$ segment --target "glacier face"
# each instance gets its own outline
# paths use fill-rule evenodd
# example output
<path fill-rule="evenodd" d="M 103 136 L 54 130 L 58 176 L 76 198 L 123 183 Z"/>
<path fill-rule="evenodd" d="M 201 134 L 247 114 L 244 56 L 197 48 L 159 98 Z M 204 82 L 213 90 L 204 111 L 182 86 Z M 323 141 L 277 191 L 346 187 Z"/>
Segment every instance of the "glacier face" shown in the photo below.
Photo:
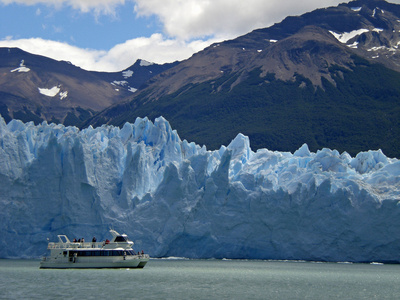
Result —
<path fill-rule="evenodd" d="M 362 152 L 355 157 L 326 148 L 311 154 L 306 144 L 294 153 L 274 152 L 264 149 L 252 152 L 248 138 L 240 133 L 228 146 L 215 151 L 182 140 L 165 119 L 159 118 L 153 123 L 146 118 L 138 118 L 134 124 L 126 123 L 122 129 L 110 126 L 80 130 L 74 127 L 43 123 L 39 126 L 14 120 L 7 124 L 0 117 L 0 257 L 38 257 L 46 252 L 47 238 L 56 242 L 56 234 L 66 234 L 70 237 L 90 239 L 93 235 L 99 240 L 107 238 L 109 227 L 128 234 L 136 243 L 134 249 L 138 251 L 143 249 L 152 256 L 181 256 L 195 258 L 211 258 L 297 259 L 326 261 L 400 261 L 400 161 L 386 157 L 381 151 Z"/>

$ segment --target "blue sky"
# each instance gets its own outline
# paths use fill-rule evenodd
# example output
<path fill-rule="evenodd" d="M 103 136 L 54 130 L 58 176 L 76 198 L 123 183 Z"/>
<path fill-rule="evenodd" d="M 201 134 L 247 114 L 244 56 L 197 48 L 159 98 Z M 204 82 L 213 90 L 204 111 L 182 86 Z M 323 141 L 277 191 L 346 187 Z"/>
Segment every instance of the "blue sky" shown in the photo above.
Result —
<path fill-rule="evenodd" d="M 148 36 L 155 32 L 161 32 L 162 28 L 157 20 L 155 16 L 141 17 L 134 16 L 134 2 L 129 2 L 124 5 L 118 6 L 115 9 L 114 14 L 97 14 L 93 12 L 85 12 L 66 6 L 59 8 L 42 4 L 32 5 L 23 5 L 14 3 L 0 6 L 0 25 L 1 39 L 9 38 L 18 39 L 25 39 L 35 37 L 40 37 L 49 40 L 63 41 L 84 48 L 90 48 L 102 50 L 106 50 L 111 48 L 116 45 L 137 37 Z"/>
<path fill-rule="evenodd" d="M 91 0 L 0 0 L 0 47 L 18 47 L 31 53 L 43 55 L 59 60 L 66 60 L 87 70 L 112 71 L 120 71 L 130 66 L 139 58 L 158 63 L 162 63 L 185 59 L 212 43 L 234 38 L 257 28 L 267 27 L 290 15 L 298 15 L 320 7 L 335 6 L 344 1 L 338 0 L 245 0 Z"/>

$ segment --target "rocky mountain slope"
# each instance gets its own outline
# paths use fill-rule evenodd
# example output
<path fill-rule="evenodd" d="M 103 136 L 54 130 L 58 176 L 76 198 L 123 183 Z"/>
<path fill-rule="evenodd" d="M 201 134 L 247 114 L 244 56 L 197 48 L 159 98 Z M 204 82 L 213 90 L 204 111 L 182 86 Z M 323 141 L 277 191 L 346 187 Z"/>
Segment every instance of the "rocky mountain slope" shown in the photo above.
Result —
<path fill-rule="evenodd" d="M 359 0 L 334 7 L 318 10 L 296 17 L 289 17 L 272 27 L 257 30 L 233 40 L 212 45 L 172 68 L 150 79 L 146 88 L 135 95 L 130 102 L 112 106 L 85 124 L 97 126 L 106 123 L 122 126 L 127 120 L 133 122 L 137 116 L 154 118 L 162 115 L 178 130 L 183 138 L 215 148 L 228 143 L 239 132 L 249 136 L 254 149 L 266 147 L 275 150 L 297 150 L 305 141 L 312 150 L 328 147 L 355 154 L 362 150 L 382 148 L 388 156 L 400 156 L 399 128 L 400 112 L 400 54 L 398 47 L 400 42 L 400 6 L 381 0 Z"/>
<path fill-rule="evenodd" d="M 25 52 L 17 48 L 0 48 L 0 112 L 7 122 L 14 118 L 37 123 L 46 120 L 50 122 L 62 123 L 68 125 L 76 125 L 96 113 L 114 104 L 124 100 L 142 86 L 144 82 L 153 76 L 173 66 L 174 64 L 158 65 L 139 60 L 131 67 L 121 72 L 111 73 L 85 71 L 67 62 L 54 60 Z"/>

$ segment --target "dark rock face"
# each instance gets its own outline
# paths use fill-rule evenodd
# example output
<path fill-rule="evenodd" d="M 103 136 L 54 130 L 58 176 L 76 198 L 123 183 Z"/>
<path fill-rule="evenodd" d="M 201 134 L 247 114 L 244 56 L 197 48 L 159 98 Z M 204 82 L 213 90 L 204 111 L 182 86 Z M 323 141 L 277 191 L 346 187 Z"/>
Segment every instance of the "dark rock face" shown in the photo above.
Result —
<path fill-rule="evenodd" d="M 8 121 L 14 118 L 37 123 L 44 121 L 62 123 L 66 125 L 78 125 L 82 122 L 96 113 L 131 96 L 137 90 L 151 77 L 169 68 L 175 64 L 160 65 L 144 63 L 140 60 L 126 70 L 114 73 L 96 72 L 86 71 L 64 61 L 57 61 L 41 56 L 28 53 L 16 48 L 0 48 L 0 97 L 0 114 Z"/>

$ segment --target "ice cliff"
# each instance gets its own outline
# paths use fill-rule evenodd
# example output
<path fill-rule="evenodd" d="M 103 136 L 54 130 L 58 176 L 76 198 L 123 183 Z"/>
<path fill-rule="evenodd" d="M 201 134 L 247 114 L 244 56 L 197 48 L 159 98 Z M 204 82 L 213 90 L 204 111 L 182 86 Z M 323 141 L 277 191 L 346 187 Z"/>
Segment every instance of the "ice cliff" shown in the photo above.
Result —
<path fill-rule="evenodd" d="M 7 124 L 0 117 L 0 257 L 37 257 L 46 253 L 47 237 L 55 242 L 57 234 L 66 234 L 71 238 L 106 239 L 110 227 L 127 234 L 136 242 L 136 251 L 143 249 L 152 256 L 181 256 L 195 258 L 210 258 L 297 259 L 327 261 L 400 261 L 400 161 L 386 157 L 381 151 L 362 152 L 355 157 L 325 148 L 312 154 L 306 144 L 294 153 L 274 152 L 264 149 L 252 152 L 248 138 L 240 134 L 226 147 L 213 151 L 182 140 L 165 119 L 159 118 L 153 123 L 146 118 L 137 120 L 134 124 L 126 123 L 122 129 L 110 126 L 80 130 L 74 127 L 43 123 L 39 126 L 14 120 Z"/>

